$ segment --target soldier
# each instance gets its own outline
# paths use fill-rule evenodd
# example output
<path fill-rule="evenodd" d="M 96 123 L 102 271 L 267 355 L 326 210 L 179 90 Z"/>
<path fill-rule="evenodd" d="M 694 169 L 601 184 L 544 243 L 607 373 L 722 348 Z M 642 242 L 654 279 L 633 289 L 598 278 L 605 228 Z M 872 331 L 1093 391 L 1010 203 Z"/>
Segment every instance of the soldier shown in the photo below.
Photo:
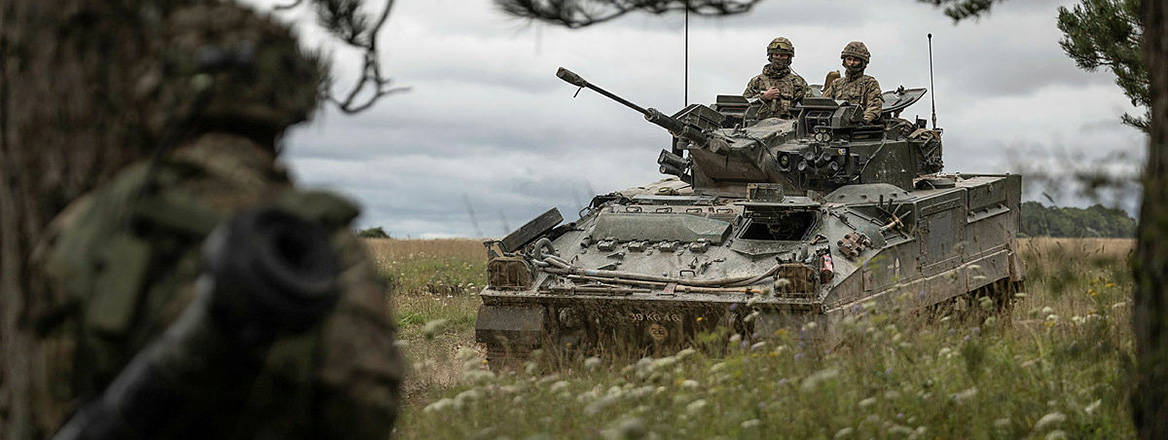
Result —
<path fill-rule="evenodd" d="M 845 75 L 841 78 L 836 74 L 834 80 L 828 81 L 823 92 L 823 96 L 838 100 L 844 100 L 852 104 L 859 105 L 863 110 L 863 119 L 865 123 L 871 123 L 879 118 L 883 102 L 881 89 L 877 80 L 870 76 L 864 75 L 864 71 L 870 60 L 870 54 L 863 42 L 854 41 L 847 44 L 841 53 L 842 64 L 845 69 Z M 833 77 L 830 73 L 828 79 Z"/>
<path fill-rule="evenodd" d="M 239 391 L 239 406 L 224 402 L 224 410 L 163 420 L 162 438 L 191 437 L 180 429 L 194 425 L 229 438 L 325 438 L 386 439 L 395 419 L 404 364 L 394 340 L 395 327 L 385 300 L 386 289 L 350 228 L 359 208 L 335 195 L 297 190 L 277 160 L 277 141 L 289 126 L 305 120 L 317 106 L 324 69 L 320 60 L 304 54 L 287 28 L 230 1 L 179 8 L 165 17 L 154 52 L 160 59 L 156 71 L 142 73 L 139 83 L 141 97 L 168 104 L 172 111 L 155 119 L 162 143 L 153 158 L 127 167 L 108 184 L 72 203 L 55 221 L 33 257 L 52 286 L 48 309 L 43 314 L 43 385 L 34 394 L 36 424 L 42 436 L 57 431 L 73 412 L 102 393 L 133 357 L 171 325 L 195 298 L 201 246 L 213 228 L 236 214 L 258 205 L 275 205 L 322 229 L 336 257 L 339 297 L 326 316 L 295 335 L 275 339 L 259 353 L 255 378 Z M 184 390 L 212 403 L 233 391 L 212 388 Z"/>
<path fill-rule="evenodd" d="M 810 88 L 805 80 L 789 68 L 794 55 L 794 46 L 787 38 L 777 37 L 767 46 L 767 54 L 769 63 L 764 66 L 762 73 L 756 76 L 749 81 L 743 94 L 748 100 L 760 100 L 762 104 L 757 117 L 761 119 L 774 117 L 786 119 L 794 118 L 792 107 L 804 97 L 810 96 Z"/>

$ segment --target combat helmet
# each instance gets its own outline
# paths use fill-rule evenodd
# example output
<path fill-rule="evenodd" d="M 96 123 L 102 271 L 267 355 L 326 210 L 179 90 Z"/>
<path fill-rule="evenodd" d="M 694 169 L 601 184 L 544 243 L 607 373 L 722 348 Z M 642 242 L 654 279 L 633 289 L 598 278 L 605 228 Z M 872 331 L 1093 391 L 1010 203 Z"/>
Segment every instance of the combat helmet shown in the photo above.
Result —
<path fill-rule="evenodd" d="M 795 55 L 794 51 L 795 49 L 793 43 L 788 39 L 784 37 L 777 37 L 771 41 L 767 47 L 767 52 L 768 56 L 772 53 L 786 54 L 792 57 Z"/>
<path fill-rule="evenodd" d="M 158 44 L 161 60 L 161 80 L 154 89 L 155 98 L 169 113 L 162 124 L 173 130 L 175 126 L 195 127 L 198 131 L 221 130 L 243 134 L 258 140 L 271 140 L 279 136 L 287 127 L 307 119 L 318 106 L 326 70 L 323 62 L 315 56 L 304 53 L 287 26 L 230 3 L 197 5 L 177 10 L 166 18 L 167 26 Z"/>
<path fill-rule="evenodd" d="M 857 58 L 863 61 L 865 65 L 869 63 L 870 59 L 870 53 L 864 43 L 857 41 L 852 41 L 845 46 L 841 53 L 841 59 L 850 56 Z"/>

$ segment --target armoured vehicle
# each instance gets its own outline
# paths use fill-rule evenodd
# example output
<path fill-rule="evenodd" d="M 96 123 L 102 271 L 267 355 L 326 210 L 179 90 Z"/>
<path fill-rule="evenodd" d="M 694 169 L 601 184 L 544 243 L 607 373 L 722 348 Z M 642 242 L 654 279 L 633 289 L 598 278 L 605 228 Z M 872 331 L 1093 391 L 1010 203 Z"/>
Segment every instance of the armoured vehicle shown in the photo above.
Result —
<path fill-rule="evenodd" d="M 941 174 L 942 130 L 926 128 L 925 120 L 907 121 L 898 114 L 926 93 L 923 88 L 886 91 L 882 117 L 876 124 L 864 125 L 859 106 L 822 97 L 803 98 L 796 120 L 754 119 L 758 106 L 737 95 L 720 95 L 712 106 L 691 104 L 670 117 L 652 108 L 642 108 L 561 68 L 556 75 L 573 85 L 595 91 L 643 114 L 647 121 L 669 130 L 674 142 L 657 157 L 660 172 L 672 176 L 647 186 L 596 196 L 576 221 L 566 223 L 554 207 L 499 241 L 488 241 L 488 278 L 476 324 L 476 340 L 487 347 L 488 362 L 498 365 L 541 346 L 612 348 L 652 351 L 688 344 L 695 335 L 725 327 L 750 338 L 765 337 L 784 327 L 811 328 L 804 323 L 816 322 L 821 330 L 845 315 L 861 312 L 865 303 L 897 303 L 902 309 L 929 308 L 979 291 L 1000 292 L 1022 281 L 1023 271 L 1016 245 L 1021 187 L 1019 174 Z"/>

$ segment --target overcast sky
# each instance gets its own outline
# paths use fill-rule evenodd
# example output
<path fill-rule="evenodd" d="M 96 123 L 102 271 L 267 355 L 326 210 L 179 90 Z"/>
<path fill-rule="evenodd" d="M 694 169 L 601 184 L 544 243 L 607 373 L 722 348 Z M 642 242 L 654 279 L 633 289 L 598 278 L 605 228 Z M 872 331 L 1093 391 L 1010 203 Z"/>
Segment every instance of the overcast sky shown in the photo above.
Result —
<path fill-rule="evenodd" d="M 611 22 L 575 31 L 506 18 L 487 0 L 402 0 L 398 1 L 380 41 L 386 72 L 410 91 L 384 98 L 372 109 L 353 117 L 326 110 L 287 136 L 285 155 L 300 182 L 329 188 L 356 198 L 365 207 L 360 226 L 380 226 L 396 237 L 498 236 L 555 205 L 570 219 L 595 195 L 658 180 L 656 156 L 671 139 L 666 132 L 644 121 L 638 114 L 585 89 L 574 99 L 575 88 L 554 77 L 557 66 L 567 67 L 596 84 L 640 104 L 672 114 L 685 103 L 683 15 L 656 16 L 638 13 Z M 1140 157 L 1144 135 L 1118 122 L 1121 114 L 1135 110 L 1107 72 L 1088 73 L 1078 69 L 1060 48 L 1055 9 L 1070 1 L 1021 0 L 1002 3 L 988 17 L 955 25 L 937 9 L 914 1 L 765 1 L 745 16 L 689 19 L 689 102 L 712 103 L 717 94 L 740 94 L 747 81 L 762 70 L 767 42 L 777 36 L 787 36 L 797 45 L 793 68 L 811 83 L 821 83 L 827 71 L 840 68 L 839 52 L 848 41 L 863 40 L 874 55 L 867 71 L 886 89 L 929 85 L 926 33 L 932 32 L 939 126 L 944 127 L 945 171 L 1002 172 L 1037 167 L 1049 170 L 1064 166 L 1067 156 L 1095 160 L 1111 153 Z M 334 54 L 341 85 L 354 72 L 355 57 L 340 50 Z M 323 44 L 302 11 L 282 15 L 301 22 L 301 30 L 312 44 Z M 901 116 L 929 117 L 928 95 Z M 1068 196 L 1059 203 L 1080 204 Z"/>

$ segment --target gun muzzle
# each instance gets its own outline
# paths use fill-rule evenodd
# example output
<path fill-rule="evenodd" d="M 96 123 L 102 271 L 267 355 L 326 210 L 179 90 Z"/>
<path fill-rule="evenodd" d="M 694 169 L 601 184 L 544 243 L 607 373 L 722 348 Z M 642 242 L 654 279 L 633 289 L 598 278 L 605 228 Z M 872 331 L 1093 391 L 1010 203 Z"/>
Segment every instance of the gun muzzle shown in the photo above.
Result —
<path fill-rule="evenodd" d="M 658 164 L 663 166 L 667 165 L 675 168 L 684 170 L 689 167 L 689 161 L 682 157 L 667 150 L 662 150 L 658 159 Z"/>
<path fill-rule="evenodd" d="M 669 164 L 661 164 L 658 171 L 662 174 L 671 175 L 681 177 L 685 174 L 684 170 L 673 166 Z"/>
<path fill-rule="evenodd" d="M 556 73 L 556 76 L 569 83 L 579 87 L 588 87 L 589 83 L 581 77 L 573 72 L 569 70 L 562 67 L 559 67 Z"/>

